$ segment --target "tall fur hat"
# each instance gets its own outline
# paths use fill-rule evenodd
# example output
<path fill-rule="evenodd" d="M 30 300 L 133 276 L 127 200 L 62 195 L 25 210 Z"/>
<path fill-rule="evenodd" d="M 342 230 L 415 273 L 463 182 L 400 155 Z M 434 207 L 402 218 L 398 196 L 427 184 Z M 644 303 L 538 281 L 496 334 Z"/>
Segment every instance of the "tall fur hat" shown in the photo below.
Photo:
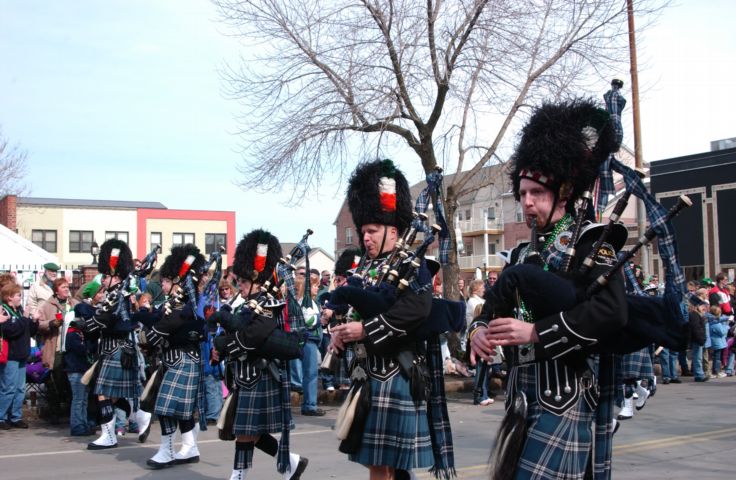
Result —
<path fill-rule="evenodd" d="M 199 248 L 192 244 L 185 244 L 172 247 L 171 252 L 164 261 L 160 269 L 160 277 L 175 280 L 182 278 L 191 270 L 198 273 L 205 266 L 206 261 Z M 197 278 L 202 278 L 198 274 Z"/>
<path fill-rule="evenodd" d="M 349 248 L 344 251 L 341 254 L 338 258 L 335 264 L 334 275 L 348 276 L 349 275 L 348 271 L 356 268 L 362 255 L 361 251 L 356 248 Z"/>
<path fill-rule="evenodd" d="M 395 226 L 401 234 L 412 222 L 412 213 L 411 196 L 408 183 L 404 175 L 394 164 L 391 160 L 385 159 L 362 164 L 358 166 L 350 178 L 347 195 L 348 205 L 356 228 L 359 233 L 363 225 L 372 223 Z"/>
<path fill-rule="evenodd" d="M 568 208 L 572 208 L 575 200 L 590 187 L 598 174 L 600 164 L 612 153 L 618 149 L 615 129 L 608 113 L 596 105 L 591 99 L 576 99 L 570 101 L 554 104 L 546 103 L 537 109 L 523 129 L 521 139 L 512 158 L 510 173 L 515 198 L 519 201 L 519 187 L 521 178 L 531 179 L 551 189 L 561 198 L 568 198 Z"/>
<path fill-rule="evenodd" d="M 256 229 L 244 236 L 239 243 L 236 249 L 233 264 L 233 272 L 240 278 L 251 279 L 257 283 L 261 284 L 270 279 L 273 271 L 279 260 L 282 256 L 282 250 L 279 240 L 269 232 L 262 229 Z"/>
<path fill-rule="evenodd" d="M 112 238 L 106 241 L 101 245 L 98 260 L 98 271 L 103 274 L 117 276 L 120 278 L 125 278 L 133 271 L 134 265 L 132 253 L 128 245 L 124 241 Z"/>

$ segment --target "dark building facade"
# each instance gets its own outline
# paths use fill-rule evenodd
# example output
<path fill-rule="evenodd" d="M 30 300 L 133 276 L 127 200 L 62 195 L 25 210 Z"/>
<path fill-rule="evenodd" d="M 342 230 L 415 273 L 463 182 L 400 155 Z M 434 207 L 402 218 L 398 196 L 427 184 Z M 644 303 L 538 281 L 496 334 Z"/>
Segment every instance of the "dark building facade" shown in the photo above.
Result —
<path fill-rule="evenodd" d="M 693 206 L 685 210 L 673 220 L 678 244 L 680 260 L 688 280 L 715 276 L 718 272 L 726 271 L 732 279 L 736 267 L 736 166 L 736 148 L 721 150 L 651 162 L 651 193 L 667 208 L 676 203 L 678 196 L 685 193 L 693 202 Z M 655 271 L 660 270 L 658 259 L 655 254 Z"/>

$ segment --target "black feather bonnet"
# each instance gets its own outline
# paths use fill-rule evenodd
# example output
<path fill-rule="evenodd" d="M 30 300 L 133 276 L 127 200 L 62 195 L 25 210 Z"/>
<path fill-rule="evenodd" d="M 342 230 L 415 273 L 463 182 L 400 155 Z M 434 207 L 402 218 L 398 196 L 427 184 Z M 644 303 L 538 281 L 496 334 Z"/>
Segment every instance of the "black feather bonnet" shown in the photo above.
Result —
<path fill-rule="evenodd" d="M 172 247 L 171 252 L 164 261 L 160 269 L 160 277 L 175 280 L 183 278 L 190 270 L 197 273 L 196 277 L 198 278 L 197 283 L 201 277 L 200 271 L 204 266 L 206 261 L 199 248 L 192 244 L 185 244 Z"/>
<path fill-rule="evenodd" d="M 126 242 L 113 238 L 106 241 L 101 245 L 98 260 L 98 271 L 106 275 L 117 276 L 122 279 L 127 277 L 134 270 L 134 265 L 132 253 Z"/>
<path fill-rule="evenodd" d="M 600 164 L 618 149 L 614 125 L 607 112 L 588 99 L 576 99 L 570 101 L 554 104 L 546 103 L 537 109 L 522 130 L 520 141 L 510 163 L 510 177 L 515 198 L 519 201 L 519 189 L 521 178 L 531 179 L 553 190 L 559 197 L 568 199 L 568 209 L 572 208 L 575 200 L 590 187 L 598 175 Z"/>
<path fill-rule="evenodd" d="M 408 183 L 404 175 L 394 164 L 391 160 L 385 159 L 362 164 L 357 167 L 350 178 L 347 195 L 348 205 L 359 236 L 362 226 L 368 224 L 378 224 L 396 226 L 400 234 L 408 228 L 412 220 L 412 208 L 410 191 Z"/>
<path fill-rule="evenodd" d="M 267 280 L 271 279 L 274 269 L 282 255 L 282 251 L 279 239 L 267 231 L 262 229 L 256 229 L 244 236 L 238 244 L 235 253 L 233 265 L 232 264 L 233 272 L 237 277 L 248 279 L 257 283 L 262 284 Z"/>

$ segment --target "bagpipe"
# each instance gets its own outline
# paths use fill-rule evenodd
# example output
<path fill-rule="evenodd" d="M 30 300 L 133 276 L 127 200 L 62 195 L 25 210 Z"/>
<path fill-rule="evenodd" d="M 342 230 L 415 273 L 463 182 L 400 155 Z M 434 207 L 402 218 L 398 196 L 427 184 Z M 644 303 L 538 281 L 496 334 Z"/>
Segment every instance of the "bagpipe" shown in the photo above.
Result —
<path fill-rule="evenodd" d="M 125 279 L 106 289 L 105 297 L 101 303 L 101 306 L 97 308 L 96 315 L 112 314 L 126 322 L 130 321 L 131 311 L 131 307 L 130 296 L 134 294 L 138 288 L 139 280 L 149 275 L 155 266 L 157 261 L 158 255 L 161 249 L 159 245 L 155 245 L 142 261 L 140 267 L 131 272 Z"/>
<path fill-rule="evenodd" d="M 211 331 L 218 323 L 227 333 L 214 339 L 215 348 L 232 359 L 246 358 L 249 353 L 265 359 L 288 360 L 302 357 L 305 331 L 303 317 L 299 308 L 294 311 L 289 310 L 289 318 L 284 320 L 281 314 L 287 303 L 282 295 L 282 289 L 285 285 L 286 295 L 296 299 L 296 292 L 294 280 L 295 265 L 309 250 L 307 239 L 314 232 L 309 228 L 307 232 L 287 256 L 280 258 L 265 281 L 237 314 L 226 311 L 216 312 L 209 317 L 207 323 Z"/>
<path fill-rule="evenodd" d="M 613 277 L 621 274 L 621 270 L 641 248 L 647 245 L 659 234 L 661 226 L 668 225 L 671 219 L 693 203 L 684 194 L 671 209 L 657 219 L 657 226 L 651 225 L 633 247 L 624 253 L 620 253 L 615 264 L 591 283 L 584 283 L 602 246 L 607 242 L 617 229 L 624 229 L 618 221 L 630 198 L 631 192 L 628 188 L 615 205 L 607 223 L 593 243 L 590 251 L 576 272 L 569 272 L 575 253 L 573 239 L 581 239 L 585 215 L 579 211 L 589 209 L 589 197 L 579 203 L 570 241 L 558 271 L 546 271 L 541 266 L 539 253 L 536 249 L 536 219 L 532 219 L 532 241 L 524 263 L 508 267 L 502 272 L 494 286 L 487 291 L 483 315 L 490 318 L 514 316 L 523 301 L 525 311 L 532 312 L 535 318 L 540 318 L 573 308 L 577 304 L 590 298 L 607 286 Z M 616 353 L 629 353 L 655 343 L 679 350 L 687 341 L 686 317 L 682 309 L 682 294 L 676 287 L 674 280 L 676 273 L 670 265 L 665 270 L 670 286 L 662 298 L 626 295 L 626 307 L 629 321 L 618 335 L 600 341 L 596 351 L 606 351 Z"/>

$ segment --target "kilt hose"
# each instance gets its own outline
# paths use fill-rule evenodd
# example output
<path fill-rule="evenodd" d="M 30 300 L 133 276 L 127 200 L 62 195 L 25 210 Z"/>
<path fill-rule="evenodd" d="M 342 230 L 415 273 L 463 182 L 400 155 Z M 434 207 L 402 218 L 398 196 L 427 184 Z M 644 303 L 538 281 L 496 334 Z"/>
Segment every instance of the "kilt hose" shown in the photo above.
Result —
<path fill-rule="evenodd" d="M 518 480 L 525 479 L 544 480 L 553 478 L 576 479 L 583 479 L 592 454 L 594 413 L 581 395 L 573 406 L 560 416 L 543 409 L 537 401 L 536 370 L 533 363 L 523 366 L 512 367 L 517 370 L 514 392 L 522 391 L 526 394 L 528 403 L 527 434 L 514 478 Z M 513 388 L 509 384 L 509 392 Z M 509 378 L 514 378 L 513 373 Z"/>
<path fill-rule="evenodd" d="M 257 372 L 258 380 L 247 385 L 236 384 L 237 394 L 237 404 L 233 428 L 233 435 L 258 435 L 264 433 L 277 433 L 282 432 L 282 401 L 281 384 L 272 377 L 267 370 Z"/>
<path fill-rule="evenodd" d="M 110 354 L 104 354 L 100 357 L 99 361 L 101 365 L 94 389 L 94 394 L 98 395 L 102 395 L 108 398 L 129 398 L 138 399 L 142 392 L 142 388 L 140 380 L 138 368 L 128 369 L 122 368 L 120 361 L 122 351 L 118 348 Z"/>
<path fill-rule="evenodd" d="M 368 466 L 386 465 L 398 469 L 409 470 L 417 468 L 431 467 L 434 463 L 426 406 L 426 402 L 422 401 L 417 408 L 412 398 L 408 381 L 400 371 L 384 382 L 369 376 L 371 392 L 371 405 L 366 420 L 362 443 L 357 453 L 349 455 L 349 460 Z"/>
<path fill-rule="evenodd" d="M 165 363 L 165 369 L 153 412 L 159 416 L 172 417 L 181 420 L 187 420 L 192 418 L 196 408 L 203 404 L 198 400 L 202 395 L 202 389 L 203 380 L 201 372 L 201 360 L 192 358 L 188 353 L 182 352 L 180 358 L 170 365 Z"/>

